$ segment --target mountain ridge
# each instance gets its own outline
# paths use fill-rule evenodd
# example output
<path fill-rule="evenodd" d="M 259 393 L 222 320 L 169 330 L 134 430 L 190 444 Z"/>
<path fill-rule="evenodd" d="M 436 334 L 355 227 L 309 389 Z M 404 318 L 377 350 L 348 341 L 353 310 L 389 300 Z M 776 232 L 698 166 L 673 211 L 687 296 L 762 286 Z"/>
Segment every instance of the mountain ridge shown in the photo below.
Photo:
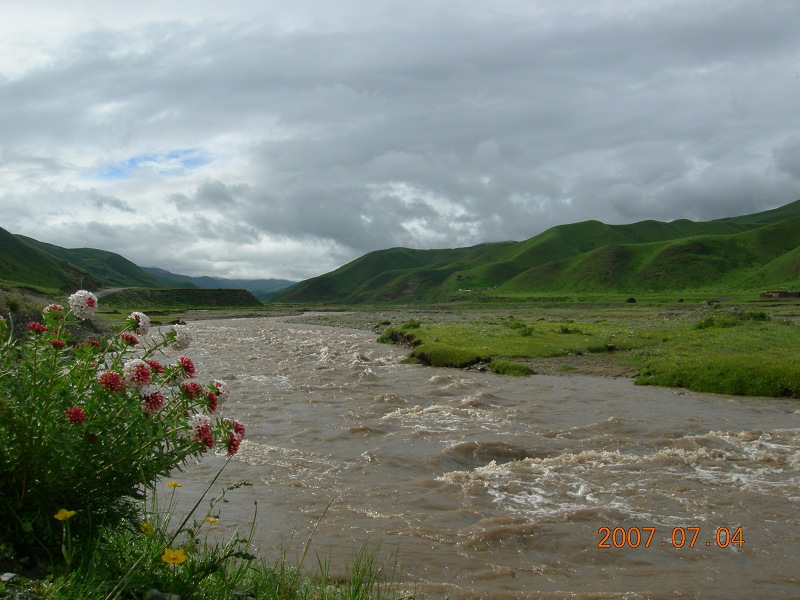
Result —
<path fill-rule="evenodd" d="M 284 280 L 254 280 L 178 275 L 156 267 L 140 267 L 117 253 L 88 248 L 67 249 L 0 229 L 0 282 L 61 291 L 115 287 L 153 288 L 246 289 L 262 301 L 349 303 L 430 303 L 493 298 L 518 298 L 541 293 L 638 293 L 712 289 L 800 288 L 800 200 L 768 211 L 701 222 L 680 219 L 669 222 L 650 220 L 613 226 L 594 220 L 555 226 L 527 240 L 483 243 L 471 247 L 435 249 L 386 248 L 364 255 L 328 273 L 297 283 Z"/>
<path fill-rule="evenodd" d="M 30 287 L 61 292 L 69 292 L 81 288 L 93 290 L 112 288 L 186 289 L 245 289 L 261 301 L 295 282 L 275 279 L 229 279 L 206 276 L 197 277 L 175 274 L 160 268 L 141 267 L 119 254 L 108 251 L 90 248 L 78 248 L 68 249 L 19 234 L 13 234 L 0 227 L 0 280 Z"/>
<path fill-rule="evenodd" d="M 751 288 L 782 285 L 799 286 L 800 204 L 799 200 L 777 208 L 753 214 L 699 222 L 684 219 L 668 222 L 648 220 L 630 224 L 610 225 L 594 220 L 556 226 L 522 242 L 502 242 L 445 250 L 421 250 L 393 248 L 371 252 L 329 273 L 298 283 L 278 295 L 276 301 L 291 302 L 371 303 L 376 302 L 444 302 L 469 299 L 475 293 L 497 297 L 549 292 L 619 293 L 680 291 L 747 286 Z"/>

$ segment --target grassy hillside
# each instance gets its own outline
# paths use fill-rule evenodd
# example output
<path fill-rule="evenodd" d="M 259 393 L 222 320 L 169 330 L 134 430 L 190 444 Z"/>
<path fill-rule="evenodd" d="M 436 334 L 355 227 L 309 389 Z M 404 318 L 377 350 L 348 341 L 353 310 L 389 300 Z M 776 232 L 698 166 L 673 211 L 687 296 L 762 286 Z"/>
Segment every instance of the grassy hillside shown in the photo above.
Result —
<path fill-rule="evenodd" d="M 0 228 L 0 283 L 5 282 L 8 287 L 25 287 L 37 289 L 45 294 L 54 295 L 74 291 L 80 287 L 91 290 L 118 288 L 123 289 L 110 295 L 102 292 L 105 306 L 112 309 L 132 307 L 141 309 L 154 307 L 180 310 L 228 307 L 241 308 L 248 307 L 259 308 L 264 305 L 238 281 L 226 280 L 219 281 L 212 278 L 193 278 L 172 274 L 159 269 L 144 269 L 116 253 L 89 248 L 67 249 L 20 235 L 14 235 Z M 265 280 L 250 282 L 265 289 L 280 286 L 282 282 Z"/>
<path fill-rule="evenodd" d="M 494 244 L 484 244 L 468 248 L 450 249 L 418 250 L 403 248 L 393 248 L 369 253 L 325 275 L 310 279 L 293 286 L 275 299 L 284 302 L 379 302 L 397 300 L 412 302 L 426 299 L 427 291 L 432 285 L 440 285 L 456 270 L 465 268 L 479 260 L 485 260 L 513 242 Z"/>
<path fill-rule="evenodd" d="M 9 283 L 37 288 L 43 290 L 63 292 L 76 289 L 82 281 L 87 285 L 96 286 L 96 282 L 87 271 L 47 253 L 17 237 L 0 227 L 0 280 Z"/>
<path fill-rule="evenodd" d="M 256 308 L 264 306 L 248 291 L 240 289 L 163 289 L 141 288 L 126 288 L 107 295 L 103 295 L 101 305 L 103 310 L 113 309 L 126 310 L 147 310 L 155 308 L 162 310 L 187 310 L 229 308 Z"/>
<path fill-rule="evenodd" d="M 446 250 L 415 250 L 398 248 L 370 253 L 332 272 L 298 284 L 277 297 L 277 301 L 304 302 L 428 302 L 515 297 L 544 292 L 573 293 L 579 292 L 624 294 L 738 288 L 796 287 L 800 285 L 798 257 L 800 241 L 800 200 L 780 208 L 755 214 L 704 222 L 681 220 L 665 223 L 651 220 L 625 225 L 609 225 L 595 221 L 556 226 L 529 240 Z"/>
<path fill-rule="evenodd" d="M 798 246 L 797 232 L 800 232 L 800 218 L 736 234 L 697 236 L 662 242 L 618 245 L 607 245 L 589 252 L 529 269 L 511 279 L 498 288 L 498 292 L 518 292 L 533 288 L 555 291 L 571 290 L 581 292 L 602 291 L 606 290 L 640 292 L 695 289 L 715 287 L 752 288 L 772 284 L 791 282 L 797 279 L 796 253 Z"/>
<path fill-rule="evenodd" d="M 27 244 L 66 262 L 70 263 L 90 273 L 98 282 L 100 287 L 164 287 L 163 284 L 132 262 L 116 253 L 90 248 L 68 249 L 38 241 L 18 234 L 16 237 Z"/>

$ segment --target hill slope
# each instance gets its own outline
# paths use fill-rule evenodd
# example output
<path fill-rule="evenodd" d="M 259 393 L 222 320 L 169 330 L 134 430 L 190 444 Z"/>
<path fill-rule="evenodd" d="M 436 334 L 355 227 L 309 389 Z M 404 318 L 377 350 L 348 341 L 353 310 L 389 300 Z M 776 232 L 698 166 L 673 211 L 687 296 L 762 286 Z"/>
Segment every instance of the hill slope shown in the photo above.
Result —
<path fill-rule="evenodd" d="M 67 249 L 0 229 L 0 280 L 12 285 L 33 287 L 45 292 L 72 292 L 81 287 L 90 290 L 121 288 L 104 304 L 113 305 L 126 301 L 146 302 L 150 306 L 161 302 L 169 305 L 202 307 L 211 306 L 260 306 L 260 300 L 241 283 L 255 283 L 255 289 L 262 292 L 293 283 L 273 280 L 219 280 L 212 278 L 194 278 L 173 274 L 160 269 L 144 269 L 116 253 L 90 248 Z"/>
<path fill-rule="evenodd" d="M 163 284 L 132 262 L 118 254 L 102 250 L 88 248 L 68 249 L 46 243 L 21 235 L 16 235 L 18 239 L 55 257 L 79 267 L 88 272 L 99 282 L 100 287 L 150 287 L 154 288 L 165 287 Z"/>
<path fill-rule="evenodd" d="M 468 298 L 471 292 L 489 293 L 496 296 L 555 291 L 632 293 L 646 291 L 676 291 L 714 287 L 756 288 L 798 284 L 800 233 L 800 200 L 779 208 L 755 214 L 704 222 L 681 220 L 671 222 L 645 221 L 624 225 L 608 225 L 595 220 L 554 227 L 528 240 L 445 250 L 416 250 L 397 248 L 369 253 L 327 274 L 299 283 L 278 296 L 277 301 L 298 302 L 437 302 Z"/>
<path fill-rule="evenodd" d="M 67 261 L 58 258 L 19 238 L 4 229 L 0 228 L 0 280 L 28 286 L 61 291 L 67 291 L 76 289 L 82 280 L 88 286 L 96 287 L 97 283 L 87 271 L 79 268 Z"/>

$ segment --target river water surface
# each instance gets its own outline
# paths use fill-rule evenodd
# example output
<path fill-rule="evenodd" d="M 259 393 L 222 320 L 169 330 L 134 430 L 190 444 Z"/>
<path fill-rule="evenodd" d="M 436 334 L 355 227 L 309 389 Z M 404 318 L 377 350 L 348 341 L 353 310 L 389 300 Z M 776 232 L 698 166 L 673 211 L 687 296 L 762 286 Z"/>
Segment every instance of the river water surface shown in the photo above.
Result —
<path fill-rule="evenodd" d="M 800 587 L 800 401 L 698 394 L 672 389 L 635 386 L 630 380 L 566 376 L 507 377 L 486 373 L 399 364 L 407 351 L 375 342 L 375 335 L 364 331 L 293 324 L 269 317 L 192 322 L 195 343 L 189 352 L 198 367 L 198 380 L 218 378 L 228 381 L 232 392 L 223 414 L 247 423 L 247 439 L 219 481 L 248 480 L 253 486 L 233 491 L 221 509 L 221 524 L 252 521 L 254 500 L 258 502 L 256 545 L 265 556 L 284 550 L 297 557 L 328 503 L 334 499 L 314 535 L 311 558 L 329 553 L 336 570 L 365 542 L 397 558 L 403 583 L 416 584 L 417 596 L 469 598 L 799 598 Z M 203 489 L 224 459 L 211 456 L 180 475 L 186 495 Z"/>

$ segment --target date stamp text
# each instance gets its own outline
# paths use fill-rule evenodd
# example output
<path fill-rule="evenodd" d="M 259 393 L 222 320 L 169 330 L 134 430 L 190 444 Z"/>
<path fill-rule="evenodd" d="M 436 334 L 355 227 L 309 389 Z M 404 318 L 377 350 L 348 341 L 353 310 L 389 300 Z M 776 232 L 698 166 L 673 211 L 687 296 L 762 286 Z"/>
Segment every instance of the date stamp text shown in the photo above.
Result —
<path fill-rule="evenodd" d="M 742 527 L 735 528 L 719 527 L 711 536 L 703 535 L 700 527 L 674 527 L 671 531 L 667 530 L 665 539 L 661 539 L 662 532 L 657 536 L 655 527 L 611 527 L 603 526 L 598 529 L 599 541 L 596 547 L 605 549 L 612 548 L 648 548 L 652 545 L 677 548 L 711 547 L 726 548 L 730 546 L 742 548 L 744 544 L 744 533 Z"/>

